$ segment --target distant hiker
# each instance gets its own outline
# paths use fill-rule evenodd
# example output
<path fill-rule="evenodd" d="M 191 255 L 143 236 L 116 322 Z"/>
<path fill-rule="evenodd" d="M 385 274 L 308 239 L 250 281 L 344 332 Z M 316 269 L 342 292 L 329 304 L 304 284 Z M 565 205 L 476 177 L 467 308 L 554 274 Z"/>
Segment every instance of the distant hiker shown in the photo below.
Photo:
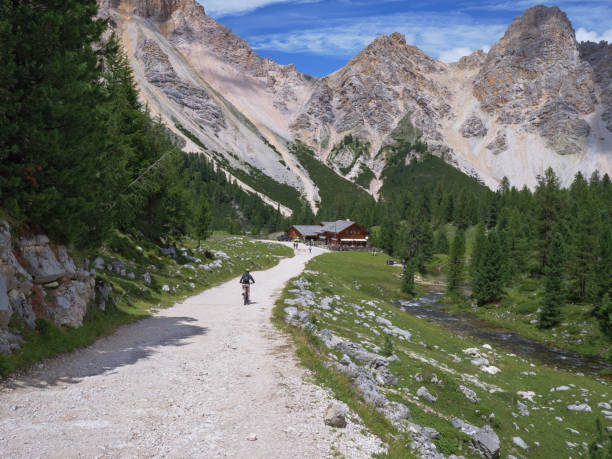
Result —
<path fill-rule="evenodd" d="M 309 245 L 309 252 L 311 255 L 312 251 L 312 245 Z"/>
<path fill-rule="evenodd" d="M 241 277 L 239 281 L 242 286 L 244 305 L 250 304 L 250 284 L 255 282 L 254 278 L 251 275 L 247 269 Z"/>

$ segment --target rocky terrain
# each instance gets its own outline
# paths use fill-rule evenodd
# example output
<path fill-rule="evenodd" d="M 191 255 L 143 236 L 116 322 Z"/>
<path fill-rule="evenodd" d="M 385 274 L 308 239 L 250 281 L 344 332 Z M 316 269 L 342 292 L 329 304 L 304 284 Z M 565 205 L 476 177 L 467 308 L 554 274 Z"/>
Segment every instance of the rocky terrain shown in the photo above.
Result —
<path fill-rule="evenodd" d="M 51 319 L 59 326 L 77 327 L 81 326 L 89 304 L 95 300 L 96 294 L 95 270 L 91 269 L 86 262 L 78 268 L 65 246 L 52 244 L 45 235 L 26 235 L 18 237 L 11 234 L 10 227 L 6 221 L 0 221 L 0 353 L 9 353 L 20 346 L 22 339 L 19 335 L 9 332 L 9 324 L 13 316 L 20 318 L 29 328 L 34 328 L 37 317 Z M 98 284 L 100 291 L 104 290 L 103 284 Z"/>
<path fill-rule="evenodd" d="M 102 0 L 102 14 L 120 34 L 127 49 L 144 99 L 173 129 L 179 123 L 208 148 L 204 153 L 248 172 L 250 165 L 277 181 L 298 188 L 316 208 L 317 189 L 297 160 L 289 153 L 288 144 L 297 139 L 309 145 L 323 161 L 327 161 L 339 173 L 353 180 L 368 168 L 373 174 L 370 191 L 375 194 L 380 186 L 380 174 L 385 164 L 384 146 L 396 141 L 395 131 L 408 123 L 427 143 L 431 151 L 494 188 L 505 175 L 516 186 L 535 186 L 537 176 L 551 165 L 566 185 L 579 170 L 589 176 L 595 170 L 612 173 L 612 96 L 610 43 L 577 43 L 572 25 L 560 8 L 539 6 L 528 9 L 510 25 L 503 37 L 486 54 L 481 49 L 453 64 L 439 62 L 407 43 L 401 33 L 380 36 L 337 72 L 319 79 L 302 74 L 292 65 L 283 66 L 256 54 L 245 41 L 205 14 L 204 8 L 194 0 Z M 348 133 L 370 145 L 368 155 L 357 156 L 349 150 L 328 157 Z M 201 147 L 186 138 L 189 151 L 202 151 Z"/>
<path fill-rule="evenodd" d="M 390 291 L 395 267 L 386 265 L 383 259 L 365 254 L 339 252 L 323 255 L 309 262 L 304 272 L 288 284 L 277 306 L 276 317 L 288 325 L 284 328 L 294 336 L 302 363 L 317 372 L 322 384 L 343 395 L 342 401 L 358 413 L 373 413 L 363 423 L 389 444 L 388 456 L 403 457 L 395 451 L 415 450 L 418 457 L 441 459 L 446 458 L 578 457 L 586 455 L 595 442 L 607 450 L 612 446 L 600 431 L 612 432 L 612 417 L 609 380 L 600 376 L 555 367 L 555 363 L 501 340 L 484 342 L 465 333 L 442 329 L 423 312 L 440 299 L 441 293 L 431 293 L 424 297 L 398 301 L 398 291 Z M 377 415 L 383 417 L 388 424 L 376 420 Z M 347 264 L 352 266 L 350 273 L 345 272 Z M 354 391 L 342 390 L 349 385 Z"/>

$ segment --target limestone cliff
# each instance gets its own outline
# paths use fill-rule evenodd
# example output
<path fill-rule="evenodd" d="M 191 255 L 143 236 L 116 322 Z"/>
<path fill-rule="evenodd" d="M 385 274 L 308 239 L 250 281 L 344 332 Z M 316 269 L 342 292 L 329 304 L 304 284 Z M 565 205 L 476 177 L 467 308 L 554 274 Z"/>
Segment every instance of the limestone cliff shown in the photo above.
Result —
<path fill-rule="evenodd" d="M 209 155 L 219 155 L 234 167 L 248 169 L 246 163 L 276 180 L 299 189 L 314 205 L 318 195 L 311 179 L 286 147 L 297 138 L 310 146 L 339 173 L 353 179 L 366 168 L 378 176 L 385 165 L 384 146 L 395 141 L 394 133 L 409 125 L 433 151 L 466 172 L 477 176 L 494 189 L 504 175 L 516 186 L 535 186 L 537 176 L 551 165 L 566 185 L 576 172 L 612 172 L 612 74 L 611 44 L 577 43 L 570 22 L 560 8 L 539 6 L 531 8 L 515 19 L 501 39 L 486 54 L 480 49 L 450 65 L 435 60 L 407 42 L 400 33 L 380 36 L 337 72 L 319 79 L 302 74 L 292 65 L 283 66 L 254 52 L 245 41 L 207 15 L 197 0 L 102 0 L 102 14 L 107 16 L 126 44 L 143 97 L 172 127 L 179 123 L 207 146 Z M 370 148 L 366 155 L 338 146 L 348 133 Z M 375 194 L 381 181 L 374 179 L 369 190 Z M 202 150 L 186 138 L 190 151 Z"/>

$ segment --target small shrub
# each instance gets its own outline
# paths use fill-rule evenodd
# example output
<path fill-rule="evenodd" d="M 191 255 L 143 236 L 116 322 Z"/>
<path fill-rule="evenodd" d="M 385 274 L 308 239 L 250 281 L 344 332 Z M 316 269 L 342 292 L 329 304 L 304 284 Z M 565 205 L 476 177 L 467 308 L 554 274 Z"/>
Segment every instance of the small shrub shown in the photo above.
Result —
<path fill-rule="evenodd" d="M 393 343 L 389 334 L 385 335 L 385 339 L 383 347 L 381 352 L 383 356 L 388 357 L 392 355 L 394 350 L 393 347 Z"/>

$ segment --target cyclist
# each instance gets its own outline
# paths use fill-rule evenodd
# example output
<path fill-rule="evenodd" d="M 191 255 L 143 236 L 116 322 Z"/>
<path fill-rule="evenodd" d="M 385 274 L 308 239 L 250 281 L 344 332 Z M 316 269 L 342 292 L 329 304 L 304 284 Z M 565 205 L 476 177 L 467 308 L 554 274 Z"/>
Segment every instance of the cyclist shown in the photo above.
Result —
<path fill-rule="evenodd" d="M 256 282 L 252 276 L 247 269 L 241 277 L 239 281 L 242 286 L 244 301 L 244 305 L 250 304 L 250 284 Z"/>

